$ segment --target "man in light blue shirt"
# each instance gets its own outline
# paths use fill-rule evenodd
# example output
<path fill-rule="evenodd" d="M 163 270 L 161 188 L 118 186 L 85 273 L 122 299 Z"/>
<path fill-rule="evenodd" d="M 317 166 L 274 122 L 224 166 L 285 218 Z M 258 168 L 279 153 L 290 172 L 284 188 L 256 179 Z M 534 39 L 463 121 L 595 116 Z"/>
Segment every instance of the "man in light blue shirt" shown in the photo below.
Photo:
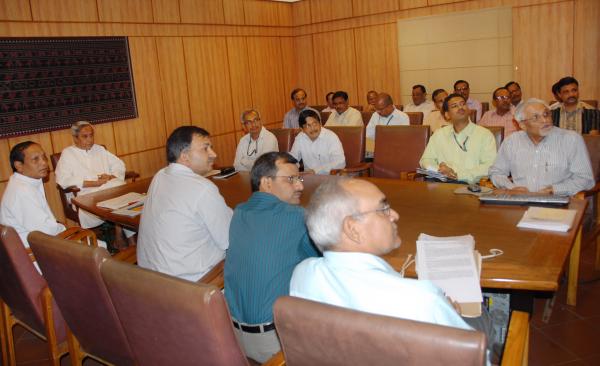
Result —
<path fill-rule="evenodd" d="M 290 286 L 290 295 L 366 312 L 467 329 L 472 329 L 461 317 L 439 288 L 429 281 L 405 279 L 380 257 L 401 246 L 397 231 L 398 214 L 389 205 L 384 194 L 373 184 L 364 180 L 343 178 L 339 179 L 332 178 L 321 185 L 313 195 L 306 211 L 307 226 L 312 240 L 323 253 L 323 258 L 308 258 L 295 267 Z"/>

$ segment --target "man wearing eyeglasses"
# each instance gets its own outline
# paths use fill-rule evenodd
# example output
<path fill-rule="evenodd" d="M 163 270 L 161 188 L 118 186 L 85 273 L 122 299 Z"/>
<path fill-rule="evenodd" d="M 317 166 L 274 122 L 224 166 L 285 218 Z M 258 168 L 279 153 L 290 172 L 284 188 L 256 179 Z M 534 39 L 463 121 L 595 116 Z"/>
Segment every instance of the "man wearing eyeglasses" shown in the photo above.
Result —
<path fill-rule="evenodd" d="M 592 188 L 595 184 L 587 149 L 582 137 L 576 132 L 554 127 L 552 121 L 552 114 L 547 104 L 542 100 L 531 98 L 518 107 L 515 113 L 515 118 L 518 122 L 522 130 L 514 133 L 501 145 L 497 158 L 489 172 L 491 179 L 495 186 L 516 193 L 540 192 L 545 194 L 572 195 L 580 191 Z"/>
<path fill-rule="evenodd" d="M 482 104 L 477 100 L 470 97 L 470 86 L 468 82 L 464 80 L 457 80 L 454 85 L 454 92 L 462 95 L 465 99 L 469 110 L 476 110 L 476 121 L 480 120 L 482 116 Z"/>
<path fill-rule="evenodd" d="M 552 118 L 555 126 L 585 134 L 600 134 L 600 111 L 584 102 L 579 100 L 578 81 L 572 77 L 564 77 L 555 84 L 556 88 L 556 92 L 559 98 L 562 102 L 554 107 L 552 114 Z"/>
<path fill-rule="evenodd" d="M 401 245 L 397 230 L 398 213 L 390 207 L 384 194 L 372 183 L 360 179 L 332 178 L 321 185 L 312 196 L 306 211 L 306 222 L 311 238 L 323 253 L 323 257 L 306 259 L 296 267 L 291 278 L 290 295 L 371 313 L 403 318 L 465 329 L 472 329 L 461 317 L 439 288 L 428 281 L 406 279 L 392 268 L 382 257 Z"/>
<path fill-rule="evenodd" d="M 238 171 L 250 171 L 255 160 L 264 153 L 274 151 L 279 151 L 277 139 L 274 134 L 263 127 L 260 115 L 258 111 L 254 109 L 250 109 L 242 112 L 240 117 L 243 130 L 247 133 L 240 140 L 236 150 L 236 154 L 234 162 L 234 168 Z"/>
<path fill-rule="evenodd" d="M 437 171 L 446 176 L 450 181 L 455 182 L 477 183 L 482 177 L 487 176 L 489 168 L 496 158 L 496 145 L 494 136 L 488 129 L 472 123 L 469 118 L 469 111 L 466 98 L 460 94 L 451 94 L 443 101 L 442 110 L 446 118 L 453 125 L 440 128 L 432 135 L 420 160 L 420 166 L 425 169 Z"/>
<path fill-rule="evenodd" d="M 288 294 L 291 275 L 295 266 L 306 258 L 318 256 L 319 253 L 310 240 L 304 221 L 304 210 L 299 204 L 303 189 L 303 179 L 299 174 L 296 158 L 285 152 L 268 152 L 257 159 L 250 173 L 253 194 L 248 201 L 237 206 L 232 219 L 229 232 L 229 247 L 227 251 L 224 271 L 225 287 L 225 295 L 233 321 L 234 331 L 247 356 L 262 364 L 280 349 L 273 321 L 272 305 L 278 297 Z"/>
<path fill-rule="evenodd" d="M 486 112 L 478 124 L 482 126 L 497 126 L 504 127 L 504 134 L 505 138 L 514 132 L 518 130 L 516 123 L 513 122 L 513 114 L 511 110 L 511 99 L 510 92 L 505 87 L 499 87 L 493 93 L 492 102 L 495 108 L 495 109 Z"/>

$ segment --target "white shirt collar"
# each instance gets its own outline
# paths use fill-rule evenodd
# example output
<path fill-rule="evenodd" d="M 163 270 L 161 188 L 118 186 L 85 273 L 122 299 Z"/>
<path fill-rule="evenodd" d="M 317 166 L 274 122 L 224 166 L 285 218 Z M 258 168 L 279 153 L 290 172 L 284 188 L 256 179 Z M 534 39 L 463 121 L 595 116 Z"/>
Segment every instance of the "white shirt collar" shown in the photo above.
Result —
<path fill-rule="evenodd" d="M 43 185 L 43 180 L 40 178 L 33 178 L 29 177 L 17 172 L 14 172 L 13 175 L 16 179 L 23 182 L 33 186 L 38 186 Z"/>

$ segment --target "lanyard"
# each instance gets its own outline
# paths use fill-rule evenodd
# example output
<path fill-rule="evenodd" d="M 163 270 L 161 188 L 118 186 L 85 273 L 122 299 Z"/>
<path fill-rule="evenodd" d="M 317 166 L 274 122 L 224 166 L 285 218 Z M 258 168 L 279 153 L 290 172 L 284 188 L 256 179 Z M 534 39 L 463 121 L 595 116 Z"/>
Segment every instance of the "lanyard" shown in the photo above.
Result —
<path fill-rule="evenodd" d="M 247 156 L 249 157 L 257 153 L 258 138 L 255 142 L 254 150 L 250 151 L 250 147 L 252 142 L 252 138 L 250 136 L 247 150 Z"/>
<path fill-rule="evenodd" d="M 454 138 L 454 140 L 459 147 L 462 151 L 467 152 L 466 144 L 469 138 L 469 136 L 467 136 L 462 144 L 462 146 L 459 142 L 457 138 L 455 133 L 453 132 L 452 134 Z"/>

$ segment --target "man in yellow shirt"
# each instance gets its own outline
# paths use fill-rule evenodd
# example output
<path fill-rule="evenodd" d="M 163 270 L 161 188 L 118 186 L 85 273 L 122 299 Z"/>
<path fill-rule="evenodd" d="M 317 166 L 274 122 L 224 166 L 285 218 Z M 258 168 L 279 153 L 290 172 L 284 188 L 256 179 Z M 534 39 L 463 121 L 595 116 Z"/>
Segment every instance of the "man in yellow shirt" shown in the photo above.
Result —
<path fill-rule="evenodd" d="M 496 146 L 493 134 L 486 128 L 473 124 L 469 118 L 469 111 L 465 98 L 459 94 L 451 94 L 444 101 L 442 110 L 445 116 L 452 124 L 436 131 L 431 138 L 420 160 L 420 166 L 426 169 L 440 172 L 451 180 L 471 183 L 478 182 L 480 178 L 488 175 L 488 170 L 495 160 L 496 156 Z"/>

